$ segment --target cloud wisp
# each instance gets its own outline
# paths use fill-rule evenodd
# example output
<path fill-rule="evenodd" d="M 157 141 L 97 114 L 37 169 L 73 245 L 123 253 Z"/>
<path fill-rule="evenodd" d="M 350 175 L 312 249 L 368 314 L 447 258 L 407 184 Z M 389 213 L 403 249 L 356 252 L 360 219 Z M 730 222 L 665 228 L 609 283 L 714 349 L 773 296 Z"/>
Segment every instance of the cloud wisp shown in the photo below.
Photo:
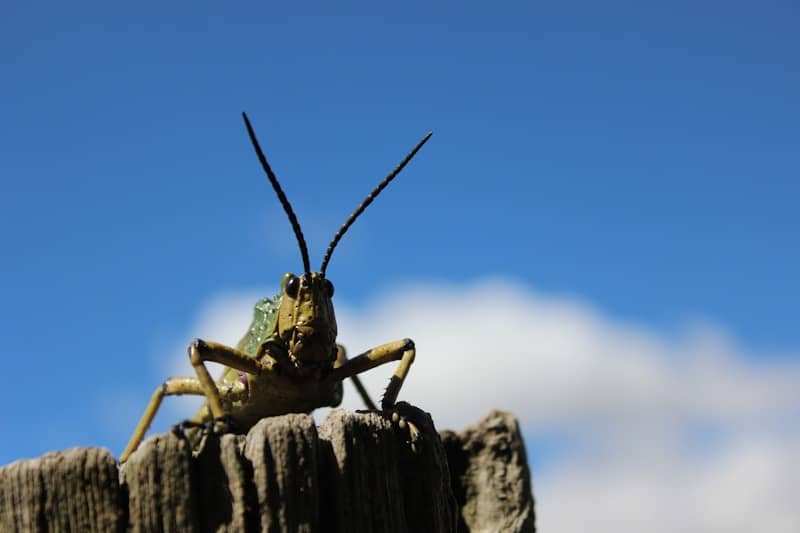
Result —
<path fill-rule="evenodd" d="M 400 397 L 431 412 L 439 427 L 459 428 L 474 422 L 494 407 L 509 410 L 518 417 L 533 455 L 539 435 L 558 435 L 557 443 L 565 449 L 545 465 L 541 475 L 533 471 L 539 527 L 544 530 L 561 532 L 584 531 L 791 531 L 800 523 L 800 510 L 793 498 L 800 488 L 800 425 L 800 356 L 771 360 L 747 350 L 719 328 L 695 323 L 676 333 L 618 321 L 585 303 L 570 298 L 542 296 L 517 283 L 496 280 L 461 286 L 408 285 L 360 307 L 337 303 L 339 338 L 352 355 L 378 344 L 406 337 L 414 338 L 419 352 Z M 246 328 L 257 293 L 221 296 L 209 302 L 199 317 L 192 334 L 234 344 Z M 363 375 L 366 386 L 376 394 L 384 389 L 394 364 Z M 363 408 L 353 390 L 347 386 L 344 408 Z M 176 359 L 168 371 L 187 375 L 187 361 Z"/>

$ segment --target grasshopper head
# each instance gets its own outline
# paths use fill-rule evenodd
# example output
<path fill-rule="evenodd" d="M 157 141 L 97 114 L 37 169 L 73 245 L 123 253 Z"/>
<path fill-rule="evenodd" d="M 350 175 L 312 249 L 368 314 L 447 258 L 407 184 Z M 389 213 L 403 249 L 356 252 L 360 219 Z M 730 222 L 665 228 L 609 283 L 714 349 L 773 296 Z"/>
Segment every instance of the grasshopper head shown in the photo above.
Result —
<path fill-rule="evenodd" d="M 336 358 L 336 345 L 337 327 L 332 300 L 334 290 L 331 282 L 318 272 L 311 272 L 298 276 L 288 273 L 283 276 L 281 284 L 281 299 L 278 311 L 277 332 L 289 352 L 290 359 L 296 366 L 308 365 L 312 366 L 322 363 L 332 363 Z"/>

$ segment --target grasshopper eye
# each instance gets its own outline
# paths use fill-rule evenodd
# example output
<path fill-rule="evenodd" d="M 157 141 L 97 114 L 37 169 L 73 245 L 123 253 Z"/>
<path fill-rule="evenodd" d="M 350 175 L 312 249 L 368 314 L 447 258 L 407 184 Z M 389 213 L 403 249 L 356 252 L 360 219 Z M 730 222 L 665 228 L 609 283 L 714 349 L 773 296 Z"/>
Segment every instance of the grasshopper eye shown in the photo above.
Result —
<path fill-rule="evenodd" d="M 288 296 L 293 298 L 297 296 L 298 291 L 300 283 L 300 279 L 295 276 L 291 276 L 286 283 L 285 292 Z"/>
<path fill-rule="evenodd" d="M 332 283 L 328 279 L 324 279 L 324 284 L 328 297 L 332 297 L 334 293 L 334 287 Z"/>

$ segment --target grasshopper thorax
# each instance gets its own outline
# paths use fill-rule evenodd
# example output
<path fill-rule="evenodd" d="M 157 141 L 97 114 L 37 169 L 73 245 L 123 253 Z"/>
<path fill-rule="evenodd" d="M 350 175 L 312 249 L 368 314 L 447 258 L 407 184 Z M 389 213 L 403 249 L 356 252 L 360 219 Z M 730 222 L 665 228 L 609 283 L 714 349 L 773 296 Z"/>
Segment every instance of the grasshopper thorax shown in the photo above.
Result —
<path fill-rule="evenodd" d="M 337 353 L 336 346 L 337 327 L 332 300 L 334 290 L 331 282 L 318 272 L 311 272 L 298 276 L 292 273 L 286 273 L 281 280 L 281 296 L 278 312 L 276 331 L 283 344 L 288 350 L 288 357 L 297 368 L 307 366 L 314 367 L 331 365 L 336 358 Z"/>

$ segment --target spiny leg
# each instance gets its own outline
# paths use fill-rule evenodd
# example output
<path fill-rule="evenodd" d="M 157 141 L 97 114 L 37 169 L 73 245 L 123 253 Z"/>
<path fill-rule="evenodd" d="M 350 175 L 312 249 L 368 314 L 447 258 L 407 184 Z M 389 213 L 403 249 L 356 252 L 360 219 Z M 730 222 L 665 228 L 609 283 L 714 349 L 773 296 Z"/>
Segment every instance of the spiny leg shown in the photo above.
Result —
<path fill-rule="evenodd" d="M 174 377 L 167 380 L 155 390 L 145 411 L 135 429 L 125 449 L 120 456 L 120 463 L 125 462 L 142 441 L 160 406 L 164 397 L 170 395 L 182 395 L 187 394 L 203 396 L 205 393 L 199 379 L 188 377 Z M 244 384 L 224 385 L 215 385 L 219 395 L 224 397 L 228 400 L 235 401 L 248 392 Z"/>
<path fill-rule="evenodd" d="M 368 392 L 357 375 L 352 375 L 350 378 L 361 398 L 368 410 L 377 410 L 377 407 L 371 398 Z M 334 367 L 336 368 L 341 367 L 344 363 L 348 361 L 345 348 L 341 345 L 337 345 L 337 358 Z"/>
<path fill-rule="evenodd" d="M 392 420 L 397 423 L 403 430 L 407 425 L 413 449 L 415 449 L 415 442 L 419 439 L 420 433 L 416 425 L 400 416 L 395 407 L 396 402 L 399 392 L 414 361 L 416 353 L 414 343 L 411 339 L 404 339 L 376 347 L 363 353 L 335 368 L 328 379 L 342 380 L 356 375 L 391 361 L 401 360 L 392 376 L 381 401 L 381 409 L 392 413 Z"/>
<path fill-rule="evenodd" d="M 399 360 L 400 362 L 392 377 L 381 402 L 381 408 L 386 409 L 393 407 L 401 387 L 415 358 L 415 349 L 414 342 L 410 339 L 404 339 L 399 341 L 390 342 L 371 349 L 345 362 L 330 373 L 328 378 L 332 380 L 343 380 L 389 362 Z"/>

